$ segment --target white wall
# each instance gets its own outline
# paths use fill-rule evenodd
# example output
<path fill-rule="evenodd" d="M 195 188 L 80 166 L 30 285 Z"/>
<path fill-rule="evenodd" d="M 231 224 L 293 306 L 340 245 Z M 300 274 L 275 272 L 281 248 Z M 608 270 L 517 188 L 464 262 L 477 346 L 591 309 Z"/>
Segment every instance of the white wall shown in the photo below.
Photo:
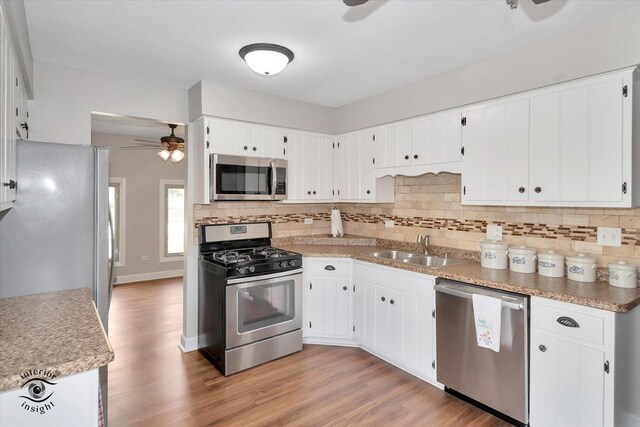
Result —
<path fill-rule="evenodd" d="M 91 112 L 95 111 L 183 123 L 188 121 L 188 111 L 187 90 L 103 73 L 88 71 L 35 61 L 34 66 L 34 100 L 29 103 L 29 127 L 30 139 L 37 141 L 91 145 Z"/>
<path fill-rule="evenodd" d="M 193 120 L 202 115 L 206 115 L 227 118 L 304 130 L 334 134 L 335 109 L 318 105 L 244 89 L 227 86 L 205 81 L 200 81 L 189 90 L 189 119 Z"/>
<path fill-rule="evenodd" d="M 110 148 L 109 161 L 109 177 L 125 178 L 125 222 L 125 236 L 124 247 L 120 248 L 125 265 L 116 269 L 117 283 L 167 275 L 181 275 L 183 267 L 182 259 L 171 262 L 160 262 L 160 254 L 162 247 L 160 240 L 160 179 L 184 180 L 186 173 L 186 161 L 178 163 L 164 162 L 157 156 L 157 150 L 123 150 L 119 147 L 134 145 L 134 138 L 147 139 L 143 136 L 118 135 L 102 133 L 92 133 L 92 144 L 98 146 L 106 146 Z M 142 256 L 148 256 L 149 260 L 143 261 Z"/>
<path fill-rule="evenodd" d="M 341 133 L 429 113 L 569 80 L 640 64 L 640 13 L 633 13 L 615 18 L 581 30 L 566 34 L 483 61 L 448 72 L 337 108 L 335 112 L 335 133 Z"/>

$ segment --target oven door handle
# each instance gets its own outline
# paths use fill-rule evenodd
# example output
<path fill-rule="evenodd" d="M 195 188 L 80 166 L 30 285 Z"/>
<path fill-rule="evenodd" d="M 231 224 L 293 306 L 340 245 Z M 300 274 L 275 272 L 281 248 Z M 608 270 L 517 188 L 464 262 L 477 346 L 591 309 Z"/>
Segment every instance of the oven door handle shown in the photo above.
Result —
<path fill-rule="evenodd" d="M 276 195 L 277 185 L 277 170 L 275 162 L 272 158 L 270 161 L 269 159 L 269 165 L 271 169 L 272 176 L 272 180 L 271 185 L 272 185 L 271 192 L 271 199 L 275 199 Z"/>
<path fill-rule="evenodd" d="M 254 276 L 248 277 L 240 277 L 227 280 L 227 284 L 249 283 L 254 282 L 267 280 L 275 278 L 279 278 L 301 274 L 303 270 L 300 267 L 299 269 L 291 270 L 265 275 Z"/>

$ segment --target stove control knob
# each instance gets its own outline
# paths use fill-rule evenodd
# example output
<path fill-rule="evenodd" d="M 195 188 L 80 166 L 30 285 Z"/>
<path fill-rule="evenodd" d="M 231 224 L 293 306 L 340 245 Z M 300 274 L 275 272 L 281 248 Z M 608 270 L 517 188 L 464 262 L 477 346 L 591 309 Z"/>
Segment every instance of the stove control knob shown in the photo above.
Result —
<path fill-rule="evenodd" d="M 288 265 L 287 261 L 283 261 L 279 263 L 278 262 L 278 266 L 281 268 L 287 268 L 288 266 Z"/>
<path fill-rule="evenodd" d="M 249 269 L 246 267 L 241 267 L 236 269 L 237 271 L 240 275 L 244 275 L 247 274 Z"/>
<path fill-rule="evenodd" d="M 249 266 L 248 269 L 249 273 L 251 273 L 255 272 L 255 267 L 253 266 Z"/>
<path fill-rule="evenodd" d="M 298 263 L 297 260 L 291 260 L 290 259 L 289 264 L 291 267 L 296 267 Z"/>

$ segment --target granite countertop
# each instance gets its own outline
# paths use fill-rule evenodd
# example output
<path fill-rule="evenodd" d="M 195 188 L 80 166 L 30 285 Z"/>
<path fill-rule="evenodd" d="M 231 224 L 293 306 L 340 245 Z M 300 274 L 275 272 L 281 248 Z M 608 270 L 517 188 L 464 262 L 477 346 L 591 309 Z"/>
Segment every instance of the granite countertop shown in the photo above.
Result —
<path fill-rule="evenodd" d="M 345 257 L 377 264 L 483 286 L 521 294 L 541 297 L 616 312 L 627 312 L 640 304 L 640 288 L 628 289 L 610 286 L 605 280 L 594 283 L 581 283 L 564 278 L 550 278 L 534 274 L 515 273 L 508 270 L 494 270 L 481 267 L 478 254 L 474 252 L 440 247 L 430 247 L 431 254 L 440 256 L 447 251 L 450 257 L 466 259 L 464 263 L 438 268 L 432 268 L 372 257 L 367 255 L 373 252 L 392 248 L 406 250 L 418 250 L 416 244 L 372 239 L 367 241 L 367 245 L 357 245 L 356 241 L 363 238 L 356 236 L 347 236 L 338 239 L 309 236 L 307 240 L 313 244 L 305 244 L 305 237 L 290 238 L 282 241 L 276 239 L 274 244 L 281 248 L 300 253 L 308 257 Z"/>
<path fill-rule="evenodd" d="M 23 385 L 22 373 L 34 369 L 50 370 L 58 377 L 83 372 L 106 365 L 114 359 L 114 352 L 107 338 L 94 305 L 90 290 L 86 288 L 0 299 L 0 392 L 19 388 Z"/>

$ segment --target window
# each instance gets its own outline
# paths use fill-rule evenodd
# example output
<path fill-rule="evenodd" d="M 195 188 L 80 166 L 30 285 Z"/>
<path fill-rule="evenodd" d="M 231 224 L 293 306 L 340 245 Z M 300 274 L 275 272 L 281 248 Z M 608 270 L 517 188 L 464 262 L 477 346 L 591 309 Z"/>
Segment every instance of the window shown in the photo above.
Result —
<path fill-rule="evenodd" d="M 113 252 L 116 267 L 120 267 L 125 265 L 125 238 L 124 234 L 125 228 L 125 178 L 109 177 L 109 184 L 108 195 L 112 230 L 110 228 L 109 233 L 113 235 L 113 241 L 109 238 L 109 260 Z"/>
<path fill-rule="evenodd" d="M 184 205 L 185 201 L 184 196 L 184 184 L 182 180 L 160 180 L 161 200 L 161 241 L 162 243 L 160 261 L 165 262 L 177 261 L 181 259 L 184 253 Z"/>

